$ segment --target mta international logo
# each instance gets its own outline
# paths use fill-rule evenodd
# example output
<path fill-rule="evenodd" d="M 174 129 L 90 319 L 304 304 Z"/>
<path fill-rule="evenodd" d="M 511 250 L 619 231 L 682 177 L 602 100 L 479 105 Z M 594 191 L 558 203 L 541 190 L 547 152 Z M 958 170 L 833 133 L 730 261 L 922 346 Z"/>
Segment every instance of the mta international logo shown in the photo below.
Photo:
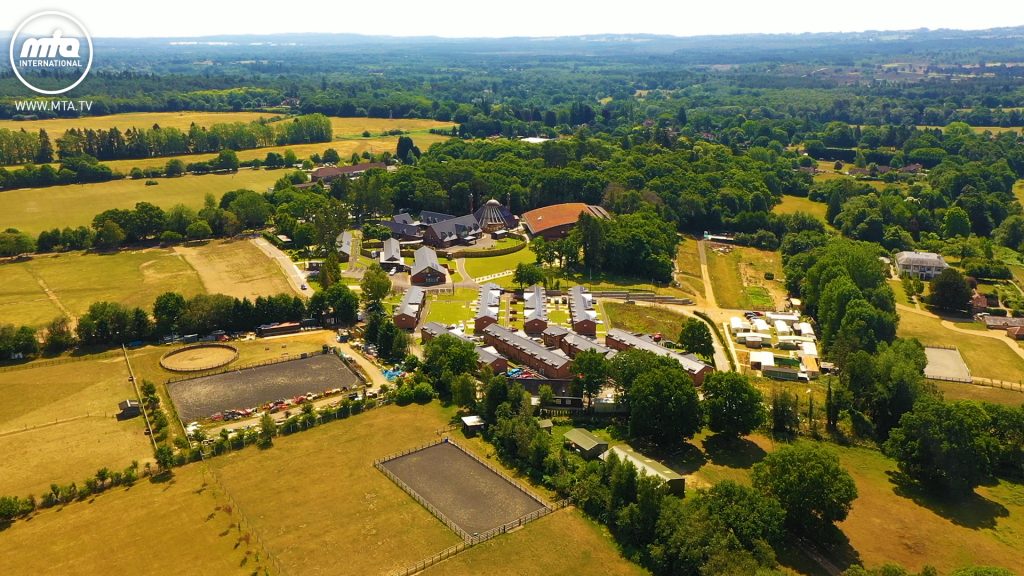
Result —
<path fill-rule="evenodd" d="M 33 15 L 24 20 L 12 34 L 9 53 L 12 69 L 18 79 L 28 88 L 40 94 L 49 95 L 63 94 L 78 86 L 86 77 L 91 67 L 93 58 L 93 47 L 91 37 L 81 22 L 69 14 L 55 11 L 45 11 Z"/>

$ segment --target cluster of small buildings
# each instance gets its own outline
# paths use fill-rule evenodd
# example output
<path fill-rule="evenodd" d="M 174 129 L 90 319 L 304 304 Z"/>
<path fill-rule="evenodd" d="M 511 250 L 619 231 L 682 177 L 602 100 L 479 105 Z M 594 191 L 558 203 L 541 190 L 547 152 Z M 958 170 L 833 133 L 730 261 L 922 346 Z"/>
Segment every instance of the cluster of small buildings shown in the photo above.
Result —
<path fill-rule="evenodd" d="M 412 264 L 408 266 L 402 252 L 401 243 L 392 237 L 384 241 L 382 248 L 378 255 L 378 263 L 385 270 L 391 273 L 404 272 L 408 271 L 410 275 L 410 280 L 413 284 L 422 285 L 434 285 L 446 283 L 447 269 L 440 264 L 436 252 L 427 246 L 421 246 L 414 251 Z"/>
<path fill-rule="evenodd" d="M 729 331 L 736 342 L 749 348 L 749 365 L 752 370 L 760 370 L 763 376 L 783 380 L 806 380 L 817 378 L 821 371 L 818 358 L 817 340 L 814 328 L 809 322 L 803 321 L 797 312 L 768 312 L 762 316 L 750 312 L 746 318 L 734 317 L 730 318 Z M 792 355 L 780 356 L 769 350 L 759 350 L 764 347 L 796 352 Z"/>

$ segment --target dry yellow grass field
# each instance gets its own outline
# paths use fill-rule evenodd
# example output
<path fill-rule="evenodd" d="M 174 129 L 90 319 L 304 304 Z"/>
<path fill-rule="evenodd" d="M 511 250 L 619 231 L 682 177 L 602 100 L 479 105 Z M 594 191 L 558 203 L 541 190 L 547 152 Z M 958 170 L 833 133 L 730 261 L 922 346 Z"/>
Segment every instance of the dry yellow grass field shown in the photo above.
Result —
<path fill-rule="evenodd" d="M 110 182 L 21 189 L 0 192 L 3 208 L 0 212 L 0 228 L 13 227 L 33 235 L 54 228 L 89 226 L 96 215 L 108 209 L 121 208 L 128 209 L 145 200 L 166 210 L 179 203 L 197 209 L 201 208 L 206 194 L 213 194 L 218 200 L 227 190 L 250 189 L 263 193 L 286 173 L 280 170 L 246 170 L 231 174 L 188 175 L 177 178 L 160 178 L 157 186 L 146 186 L 143 180 L 124 179 Z"/>
<path fill-rule="evenodd" d="M 387 407 L 289 437 L 277 438 L 271 451 L 247 450 L 210 461 L 235 501 L 255 525 L 268 549 L 294 574 L 377 574 L 411 564 L 458 542 L 458 537 L 372 465 L 374 459 L 436 439 L 435 431 L 447 423 L 453 412 L 434 403 L 425 406 Z"/>
<path fill-rule="evenodd" d="M 236 152 L 240 161 L 264 159 L 269 152 L 283 153 L 287 150 L 291 150 L 300 158 L 305 158 L 315 153 L 321 154 L 328 148 L 334 148 L 346 162 L 353 153 L 362 155 L 363 151 L 378 154 L 385 152 L 395 153 L 398 136 L 379 136 L 369 138 L 357 138 L 337 139 L 331 142 L 277 146 L 244 150 Z M 163 168 L 170 159 L 179 159 L 186 163 L 209 161 L 216 157 L 217 153 L 208 153 L 140 159 L 113 160 L 102 162 L 113 169 L 126 174 L 134 167 L 145 168 L 152 167 Z M 426 133 L 416 133 L 410 135 L 416 146 L 425 151 L 434 143 L 446 140 L 450 137 Z M 279 170 L 270 173 L 281 175 Z"/>
<path fill-rule="evenodd" d="M 130 113 L 100 116 L 87 116 L 76 118 L 63 118 L 32 120 L 0 120 L 0 128 L 33 132 L 44 128 L 52 141 L 60 137 L 70 128 L 99 130 L 116 127 L 123 132 L 129 128 L 152 128 L 155 124 L 165 128 L 175 128 L 187 131 L 192 123 L 202 126 L 208 126 L 219 123 L 250 122 L 263 118 L 271 118 L 278 115 L 264 112 L 158 112 Z"/>
<path fill-rule="evenodd" d="M 155 125 L 186 130 L 194 123 L 199 126 L 208 126 L 219 123 L 250 122 L 265 118 L 276 118 L 282 115 L 268 112 L 208 112 L 185 111 L 181 112 L 151 112 L 36 120 L 0 120 L 0 128 L 33 132 L 43 128 L 53 141 L 70 128 L 99 130 L 116 127 L 123 132 L 129 128 L 151 128 Z M 376 135 L 389 130 L 419 131 L 437 128 L 451 127 L 454 123 L 425 119 L 395 119 L 350 117 L 330 117 L 335 137 L 356 136 L 367 130 Z"/>
<path fill-rule="evenodd" d="M 175 470 L 175 476 L 166 483 L 151 483 L 144 480 L 129 488 L 115 488 L 88 501 L 42 511 L 28 521 L 20 521 L 0 533 L 0 564 L 8 574 L 32 574 L 42 576 L 91 576 L 97 574 L 135 574 L 240 576 L 275 571 L 265 558 L 252 534 L 239 526 L 240 516 L 219 491 L 213 478 L 201 463 Z"/>
<path fill-rule="evenodd" d="M 30 365 L 0 373 L 0 439 L 0 453 L 6 456 L 0 460 L 0 495 L 39 495 L 48 490 L 51 483 L 81 482 L 100 468 L 122 469 L 135 460 L 143 461 L 152 458 L 152 449 L 141 418 L 117 421 L 118 402 L 135 396 L 122 355 L 110 354 L 68 363 Z M 68 421 L 54 424 L 55 419 Z"/>
<path fill-rule="evenodd" d="M 26 261 L 0 265 L 0 301 L 6 322 L 40 325 L 65 312 L 74 318 L 86 312 L 89 306 L 98 301 L 113 301 L 129 306 L 150 309 L 156 296 L 167 291 L 176 291 L 190 297 L 202 291 L 199 275 L 185 261 L 183 257 L 168 249 L 154 248 L 108 254 L 100 254 L 81 252 L 41 255 Z M 44 298 L 48 298 L 53 308 L 49 317 L 44 317 L 37 304 Z M 35 283 L 35 290 L 29 290 L 31 284 L 24 279 L 27 274 Z M 14 279 L 14 289 L 10 288 L 6 281 L 9 277 Z M 19 302 L 29 303 L 24 315 Z"/>
<path fill-rule="evenodd" d="M 423 573 L 429 576 L 475 576 L 483 574 L 512 573 L 522 576 L 619 576 L 649 574 L 646 570 L 622 557 L 618 552 L 607 531 L 587 518 L 575 508 L 567 508 L 554 513 L 507 535 L 486 542 L 428 569 Z"/>
<path fill-rule="evenodd" d="M 197 273 L 206 292 L 225 294 L 238 298 L 266 296 L 282 293 L 290 293 L 291 289 L 280 267 L 248 240 L 218 240 L 195 246 L 179 246 L 174 249 L 175 253 L 180 254 Z"/>

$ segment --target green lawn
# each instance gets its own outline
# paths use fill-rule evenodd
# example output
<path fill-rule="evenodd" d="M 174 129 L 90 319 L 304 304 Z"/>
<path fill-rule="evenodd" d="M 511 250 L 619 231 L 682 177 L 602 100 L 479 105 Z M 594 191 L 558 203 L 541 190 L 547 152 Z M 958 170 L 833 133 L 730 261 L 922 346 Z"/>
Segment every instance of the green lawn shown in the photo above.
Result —
<path fill-rule="evenodd" d="M 807 213 L 817 218 L 823 222 L 826 221 L 827 204 L 819 202 L 815 202 L 805 197 L 783 195 L 781 203 L 772 208 L 774 212 L 782 214 L 801 212 Z"/>
<path fill-rule="evenodd" d="M 146 186 L 143 180 L 119 180 L 110 182 L 12 190 L 0 193 L 4 208 L 0 217 L 0 228 L 12 227 L 35 235 L 45 229 L 90 225 L 94 216 L 108 209 L 129 208 L 142 201 L 150 202 L 166 209 L 180 203 L 198 209 L 202 207 L 205 195 L 209 193 L 219 199 L 225 192 L 242 188 L 263 192 L 285 173 L 279 170 L 246 170 L 234 174 L 192 175 L 175 178 L 160 178 L 157 186 Z"/>
<path fill-rule="evenodd" d="M 925 565 L 935 566 L 941 575 L 968 564 L 995 565 L 1015 569 L 1024 550 L 1024 539 L 1019 537 L 1024 529 L 1024 485 L 1004 481 L 977 489 L 977 496 L 958 503 L 940 503 L 930 497 L 900 489 L 889 478 L 896 464 L 877 450 L 826 444 L 827 448 L 837 453 L 843 466 L 853 477 L 859 493 L 847 519 L 838 525 L 864 564 L 872 568 L 885 563 L 897 563 L 917 572 Z M 754 435 L 736 444 L 729 444 L 705 431 L 697 436 L 679 455 L 665 462 L 681 473 L 691 474 L 688 489 L 725 480 L 749 483 L 750 467 L 781 444 L 760 435 Z M 802 574 L 804 564 L 794 565 L 788 555 L 780 559 L 785 566 Z M 832 559 L 843 566 L 843 553 Z"/>
<path fill-rule="evenodd" d="M 428 295 L 428 299 L 426 321 L 435 321 L 447 325 L 463 322 L 467 323 L 471 326 L 476 313 L 476 308 L 472 304 L 479 294 L 473 289 L 464 288 L 455 290 L 455 294 L 445 293 Z"/>
<path fill-rule="evenodd" d="M 465 267 L 468 274 L 474 279 L 505 271 L 513 271 L 518 263 L 534 263 L 537 259 L 532 250 L 528 247 L 508 255 L 480 258 L 465 258 Z M 503 285 L 511 285 L 511 276 L 494 282 Z"/>
<path fill-rule="evenodd" d="M 198 274 L 182 257 L 170 249 L 149 249 L 105 254 L 74 252 L 51 255 L 41 255 L 27 261 L 0 265 L 0 308 L 6 321 L 38 326 L 61 314 L 56 304 L 48 304 L 47 295 L 39 283 L 43 283 L 72 315 L 78 316 L 84 313 L 92 303 L 103 300 L 150 309 L 157 295 L 167 291 L 176 291 L 188 296 L 201 293 L 203 288 Z"/>
<path fill-rule="evenodd" d="M 771 295 L 765 287 L 761 286 L 747 286 L 745 289 L 745 293 L 754 308 L 775 308 L 775 302 Z"/>

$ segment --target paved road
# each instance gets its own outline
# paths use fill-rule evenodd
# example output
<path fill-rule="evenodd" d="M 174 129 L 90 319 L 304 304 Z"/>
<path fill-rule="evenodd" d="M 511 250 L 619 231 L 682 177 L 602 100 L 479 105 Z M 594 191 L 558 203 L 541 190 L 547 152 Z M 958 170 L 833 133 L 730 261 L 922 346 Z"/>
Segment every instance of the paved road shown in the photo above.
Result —
<path fill-rule="evenodd" d="M 295 293 L 303 297 L 311 297 L 314 291 L 307 286 L 304 290 L 302 287 L 306 284 L 306 279 L 303 273 L 291 259 L 282 251 L 262 237 L 250 239 L 258 248 L 277 263 L 287 278 L 290 285 Z"/>

